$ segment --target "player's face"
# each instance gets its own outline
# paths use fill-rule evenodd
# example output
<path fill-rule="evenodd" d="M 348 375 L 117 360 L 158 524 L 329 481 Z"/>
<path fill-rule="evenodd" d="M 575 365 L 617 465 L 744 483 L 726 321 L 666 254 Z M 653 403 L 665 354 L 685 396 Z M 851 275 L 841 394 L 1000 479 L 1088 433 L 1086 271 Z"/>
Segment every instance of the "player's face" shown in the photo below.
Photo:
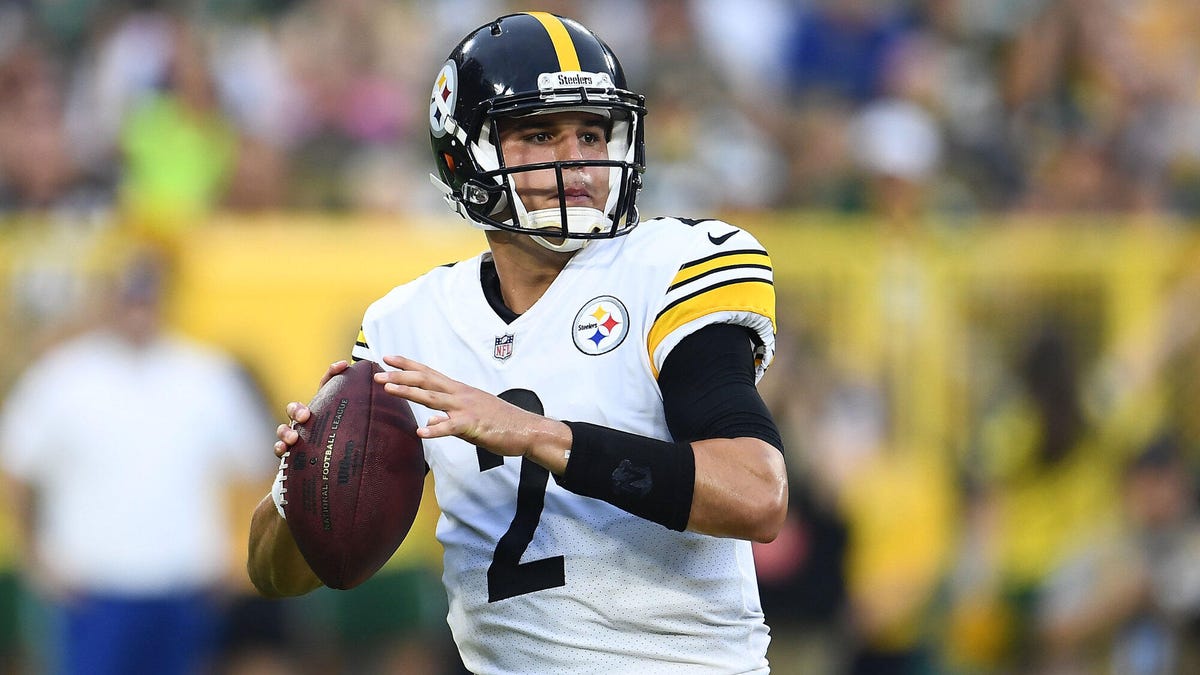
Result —
<path fill-rule="evenodd" d="M 511 167 L 544 162 L 580 160 L 608 160 L 607 143 L 608 121 L 601 116 L 580 111 L 563 111 L 500 121 L 500 143 L 505 165 Z M 609 192 L 609 167 L 575 167 L 562 170 L 567 207 L 588 207 L 602 211 Z M 548 169 L 512 174 L 519 195 L 528 211 L 560 207 L 556 171 Z"/>

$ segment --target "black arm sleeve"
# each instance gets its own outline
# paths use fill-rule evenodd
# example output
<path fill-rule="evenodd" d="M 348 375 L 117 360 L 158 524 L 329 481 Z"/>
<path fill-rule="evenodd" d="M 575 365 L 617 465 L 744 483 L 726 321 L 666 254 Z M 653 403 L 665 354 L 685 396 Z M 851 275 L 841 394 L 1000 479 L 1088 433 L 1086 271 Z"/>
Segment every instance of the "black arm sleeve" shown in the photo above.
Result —
<path fill-rule="evenodd" d="M 783 445 L 779 431 L 766 405 L 756 389 L 752 335 L 747 328 L 731 324 L 715 324 L 704 327 L 684 339 L 668 355 L 660 372 L 658 382 L 663 398 L 666 421 L 674 440 L 684 442 L 712 438 L 754 437 L 764 441 L 781 450 Z"/>
<path fill-rule="evenodd" d="M 779 433 L 755 386 L 752 338 L 744 328 L 725 324 L 705 327 L 685 339 L 669 354 L 660 373 L 659 384 L 663 395 L 666 421 L 674 439 L 670 443 L 591 424 L 565 421 L 572 431 L 572 447 L 564 474 L 554 478 L 562 487 L 578 494 L 603 500 L 629 512 L 678 531 L 687 529 L 696 477 L 692 441 L 711 438 L 756 437 L 783 451 Z"/>

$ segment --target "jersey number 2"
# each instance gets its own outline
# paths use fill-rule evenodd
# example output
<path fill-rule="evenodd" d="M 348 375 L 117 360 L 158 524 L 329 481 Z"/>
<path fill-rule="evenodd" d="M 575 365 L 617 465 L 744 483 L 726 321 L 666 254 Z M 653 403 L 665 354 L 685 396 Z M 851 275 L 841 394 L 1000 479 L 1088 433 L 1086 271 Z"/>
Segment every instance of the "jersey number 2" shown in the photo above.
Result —
<path fill-rule="evenodd" d="M 515 514 L 509 528 L 499 540 L 487 573 L 489 603 L 516 596 L 565 585 L 564 556 L 560 555 L 521 563 L 521 558 L 532 540 L 545 504 L 545 494 L 550 472 L 536 463 L 522 459 Z M 544 411 L 543 404 L 534 392 L 523 389 L 509 389 L 498 397 L 523 409 L 541 415 Z M 501 466 L 504 459 L 477 446 L 477 455 L 481 472 Z"/>

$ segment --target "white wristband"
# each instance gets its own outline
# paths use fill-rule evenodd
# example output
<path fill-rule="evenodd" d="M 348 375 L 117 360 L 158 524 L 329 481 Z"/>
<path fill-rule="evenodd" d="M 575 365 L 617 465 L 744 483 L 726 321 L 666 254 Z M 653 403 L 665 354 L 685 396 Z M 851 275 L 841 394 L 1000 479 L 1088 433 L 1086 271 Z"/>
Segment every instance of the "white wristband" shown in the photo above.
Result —
<path fill-rule="evenodd" d="M 287 489 L 284 485 L 286 478 L 284 475 L 284 468 L 286 468 L 286 462 L 291 452 L 285 452 L 281 459 L 279 468 L 271 489 L 271 497 L 281 518 L 287 518 L 283 507 L 287 502 L 285 496 Z"/>

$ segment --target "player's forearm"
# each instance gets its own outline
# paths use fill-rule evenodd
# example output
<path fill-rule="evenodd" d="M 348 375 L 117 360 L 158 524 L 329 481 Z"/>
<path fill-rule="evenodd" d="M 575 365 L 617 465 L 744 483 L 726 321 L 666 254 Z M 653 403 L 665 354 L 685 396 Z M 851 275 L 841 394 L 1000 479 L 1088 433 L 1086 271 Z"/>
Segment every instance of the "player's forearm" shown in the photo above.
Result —
<path fill-rule="evenodd" d="M 535 415 L 537 421 L 529 425 L 526 434 L 524 457 L 542 466 L 558 477 L 565 472 L 572 440 L 571 430 L 567 425 L 560 421 Z"/>
<path fill-rule="evenodd" d="M 555 472 L 557 482 L 570 491 L 609 502 L 629 512 L 673 529 L 766 542 L 774 540 L 786 517 L 788 496 L 786 473 L 781 452 L 770 444 L 755 438 L 716 439 L 685 443 L 658 440 L 588 423 L 567 422 L 571 434 L 571 455 L 562 474 Z"/>
<path fill-rule="evenodd" d="M 247 569 L 252 583 L 261 594 L 268 597 L 287 597 L 301 595 L 318 587 L 322 584 L 304 560 L 292 537 L 285 520 L 280 516 L 269 494 L 256 507 L 251 523 Z"/>
<path fill-rule="evenodd" d="M 732 537 L 765 543 L 775 540 L 786 518 L 788 502 L 788 481 L 782 453 L 770 444 L 755 438 L 701 440 L 692 443 L 695 459 L 695 481 L 688 530 L 718 536 Z"/>

